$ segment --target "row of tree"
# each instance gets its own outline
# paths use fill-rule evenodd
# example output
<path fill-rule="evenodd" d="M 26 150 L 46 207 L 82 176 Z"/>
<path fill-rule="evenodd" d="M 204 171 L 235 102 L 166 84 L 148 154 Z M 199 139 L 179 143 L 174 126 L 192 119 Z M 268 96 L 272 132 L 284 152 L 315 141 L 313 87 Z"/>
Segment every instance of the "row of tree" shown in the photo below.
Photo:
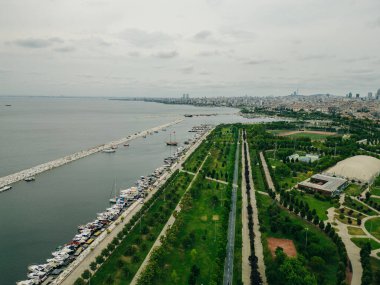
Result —
<path fill-rule="evenodd" d="M 246 137 L 246 133 L 244 130 L 243 136 L 244 142 L 243 140 L 244 146 L 243 150 L 244 152 L 244 176 L 246 187 L 247 204 L 248 222 L 248 228 L 250 243 L 251 255 L 249 256 L 249 260 L 251 268 L 251 274 L 250 276 L 251 284 L 256 285 L 262 285 L 262 280 L 260 274 L 258 270 L 258 259 L 255 253 L 255 248 L 254 243 L 255 235 L 253 227 L 254 227 L 253 218 L 253 209 L 251 205 L 251 194 L 250 196 L 251 189 L 250 176 L 248 155 Z"/>

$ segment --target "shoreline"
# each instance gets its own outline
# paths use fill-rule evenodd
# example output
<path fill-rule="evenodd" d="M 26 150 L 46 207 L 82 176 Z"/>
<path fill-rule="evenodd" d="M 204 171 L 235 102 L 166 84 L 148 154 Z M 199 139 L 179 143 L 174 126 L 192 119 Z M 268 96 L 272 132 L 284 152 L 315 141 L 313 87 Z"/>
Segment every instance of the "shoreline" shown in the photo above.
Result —
<path fill-rule="evenodd" d="M 185 119 L 181 118 L 174 121 L 161 125 L 145 130 L 139 132 L 135 134 L 113 141 L 71 154 L 45 163 L 40 164 L 36 166 L 26 169 L 20 171 L 15 173 L 0 177 L 0 188 L 17 182 L 23 180 L 28 177 L 34 176 L 44 172 L 64 165 L 96 153 L 100 152 L 113 146 L 123 144 L 148 134 L 148 133 L 160 130 L 182 122 Z"/>
<path fill-rule="evenodd" d="M 89 268 L 90 263 L 95 260 L 96 256 L 100 254 L 101 252 L 123 228 L 125 224 L 126 224 L 136 215 L 143 205 L 135 201 L 120 217 L 109 226 L 110 233 L 103 232 L 94 242 L 93 245 L 83 252 L 71 266 L 61 273 L 61 275 L 50 284 L 55 285 L 70 285 L 74 283 L 76 279 L 80 277 L 84 270 Z M 163 173 L 155 187 L 150 191 L 145 199 L 145 202 L 149 200 L 171 176 L 176 170 L 181 168 L 186 159 L 194 152 L 211 131 L 211 130 L 202 135 L 188 150 L 181 158 L 178 162 L 173 165 L 169 170 Z"/>

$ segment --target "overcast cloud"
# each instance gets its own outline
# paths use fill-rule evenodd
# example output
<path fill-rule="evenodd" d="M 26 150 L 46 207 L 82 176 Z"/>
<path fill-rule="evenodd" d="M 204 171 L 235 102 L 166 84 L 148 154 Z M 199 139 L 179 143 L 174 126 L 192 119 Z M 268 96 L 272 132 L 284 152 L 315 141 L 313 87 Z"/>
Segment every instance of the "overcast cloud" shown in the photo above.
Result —
<path fill-rule="evenodd" d="M 0 95 L 133 96 L 179 96 L 185 92 L 193 96 L 239 96 L 247 94 L 252 96 L 287 95 L 298 88 L 302 94 L 325 93 L 344 95 L 350 91 L 365 94 L 380 88 L 380 0 L 238 0 L 138 0 L 26 0 L 22 1 L 0 0 Z"/>

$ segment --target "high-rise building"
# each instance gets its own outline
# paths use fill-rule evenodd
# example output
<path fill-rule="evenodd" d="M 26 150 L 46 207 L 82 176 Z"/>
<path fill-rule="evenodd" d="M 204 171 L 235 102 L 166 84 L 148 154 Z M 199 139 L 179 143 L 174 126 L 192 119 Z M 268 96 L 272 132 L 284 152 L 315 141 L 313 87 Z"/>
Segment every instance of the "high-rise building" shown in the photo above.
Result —
<path fill-rule="evenodd" d="M 348 98 L 352 98 L 353 95 L 351 91 L 350 93 L 349 91 Z"/>
<path fill-rule="evenodd" d="M 371 100 L 373 99 L 373 93 L 372 92 L 368 92 L 368 99 Z"/>
<path fill-rule="evenodd" d="M 360 98 L 360 94 L 358 92 L 356 95 L 356 98 Z"/>
<path fill-rule="evenodd" d="M 377 91 L 376 95 L 376 99 L 379 100 L 380 98 L 380 87 Z"/>

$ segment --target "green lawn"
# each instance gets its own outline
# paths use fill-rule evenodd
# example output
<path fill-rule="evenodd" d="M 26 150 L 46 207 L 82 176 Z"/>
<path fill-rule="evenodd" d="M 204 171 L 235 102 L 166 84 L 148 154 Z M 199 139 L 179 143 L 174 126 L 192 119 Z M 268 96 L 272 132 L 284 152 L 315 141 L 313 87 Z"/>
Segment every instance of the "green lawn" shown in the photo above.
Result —
<path fill-rule="evenodd" d="M 225 185 L 219 184 L 219 190 L 216 182 L 210 182 L 211 188 L 204 188 L 206 184 L 204 180 L 200 179 L 193 185 L 192 189 L 199 189 L 191 200 L 191 207 L 185 207 L 180 213 L 179 218 L 172 227 L 176 229 L 175 235 L 166 245 L 163 253 L 159 260 L 160 268 L 156 273 L 151 284 L 187 284 L 191 273 L 191 269 L 195 264 L 201 270 L 197 279 L 197 284 L 218 284 L 222 283 L 224 265 L 225 247 L 227 237 L 225 226 L 227 222 L 229 212 L 226 206 L 229 200 L 225 198 L 230 196 L 230 192 Z M 212 205 L 213 197 L 220 197 L 220 192 L 223 192 L 222 198 L 226 204 L 218 202 Z"/>
<path fill-rule="evenodd" d="M 371 244 L 372 250 L 380 248 L 380 244 L 373 240 L 374 239 L 366 238 L 351 238 L 351 241 L 356 245 L 361 248 L 362 247 L 369 241 Z"/>
<path fill-rule="evenodd" d="M 290 175 L 285 177 L 281 177 L 277 175 L 275 169 L 280 166 L 284 165 L 285 164 L 281 161 L 277 159 L 269 158 L 268 156 L 268 167 L 272 167 L 273 171 L 274 169 L 275 177 L 271 178 L 274 178 L 277 180 L 281 188 L 285 189 L 289 189 L 293 187 L 299 183 L 300 182 L 305 180 L 311 176 L 313 174 L 310 172 L 297 172 L 297 176 L 294 177 Z"/>
<path fill-rule="evenodd" d="M 361 186 L 356 184 L 350 184 L 346 189 L 345 191 L 346 195 L 355 196 L 357 196 L 363 192 L 361 191 L 363 191 Z"/>
<path fill-rule="evenodd" d="M 373 195 L 375 195 L 380 196 L 380 187 L 378 186 L 372 186 L 371 188 L 371 192 L 369 192 Z"/>
<path fill-rule="evenodd" d="M 298 134 L 293 134 L 286 137 L 293 138 L 310 138 L 312 140 L 322 140 L 327 139 L 325 138 L 332 135 L 315 134 L 313 133 L 296 133 Z"/>
<path fill-rule="evenodd" d="M 380 260 L 373 257 L 370 257 L 370 263 L 373 275 L 373 280 L 376 281 L 372 284 L 377 284 L 379 283 L 374 283 L 380 279 L 376 279 L 376 277 L 379 278 L 380 272 Z M 380 257 L 380 256 L 379 252 L 377 255 Z"/>
<path fill-rule="evenodd" d="M 299 198 L 304 201 L 308 202 L 310 209 L 315 209 L 319 218 L 324 219 L 322 220 L 327 220 L 328 216 L 327 218 L 326 210 L 330 208 L 335 206 L 329 201 L 322 201 L 314 197 L 313 195 L 309 194 L 305 194 L 302 196 L 303 195 L 298 195 Z"/>
<path fill-rule="evenodd" d="M 378 239 L 380 239 L 380 218 L 373 218 L 375 219 L 371 219 L 367 221 L 366 220 L 365 226 L 368 231 L 369 232 L 375 237 Z"/>
<path fill-rule="evenodd" d="M 348 229 L 348 233 L 351 235 L 365 235 L 364 231 L 360 228 L 348 226 L 347 229 Z"/>
<path fill-rule="evenodd" d="M 278 269 L 274 260 L 267 246 L 267 238 L 271 237 L 291 239 L 295 244 L 298 253 L 304 255 L 307 265 L 309 261 L 308 258 L 319 255 L 324 259 L 326 263 L 323 270 L 323 274 L 318 275 L 315 271 L 314 273 L 320 277 L 318 284 L 325 285 L 334 285 L 336 282 L 336 273 L 338 269 L 338 255 L 336 246 L 326 234 L 313 225 L 285 210 L 280 210 L 280 215 L 283 220 L 289 219 L 288 222 L 300 228 L 296 231 L 289 230 L 286 225 L 282 231 L 276 230 L 275 232 L 271 227 L 270 220 L 271 218 L 268 212 L 268 207 L 274 202 L 270 197 L 263 195 L 256 195 L 258 204 L 259 214 L 259 219 L 261 224 L 262 238 L 264 249 L 264 258 L 267 269 L 267 276 L 271 285 L 280 285 L 282 280 L 276 280 L 276 277 Z M 305 228 L 308 228 L 308 239 L 314 241 L 305 248 Z M 312 268 L 307 267 L 309 271 Z"/>

